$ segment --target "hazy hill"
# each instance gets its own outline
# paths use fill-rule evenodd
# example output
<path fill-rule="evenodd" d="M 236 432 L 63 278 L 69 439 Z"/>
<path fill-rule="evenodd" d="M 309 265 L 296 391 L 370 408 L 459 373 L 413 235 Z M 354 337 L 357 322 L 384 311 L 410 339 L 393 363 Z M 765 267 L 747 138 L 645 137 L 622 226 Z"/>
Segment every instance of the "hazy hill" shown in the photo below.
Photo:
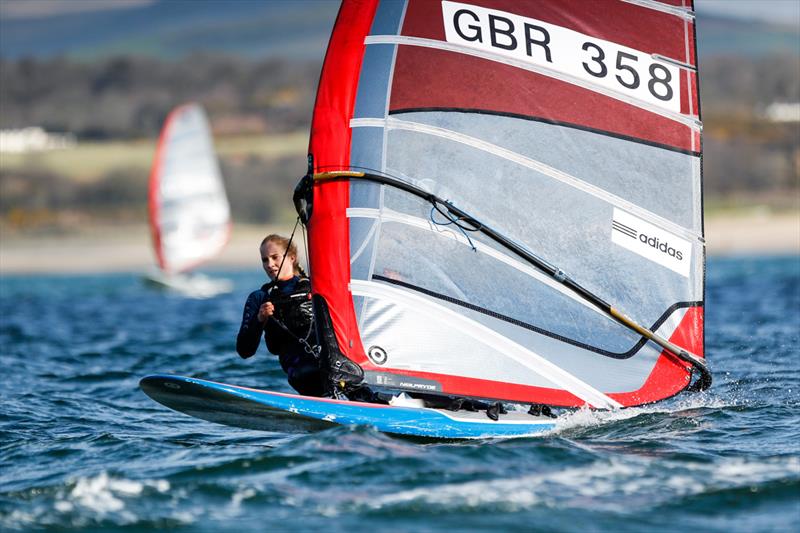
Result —
<path fill-rule="evenodd" d="M 697 29 L 698 49 L 702 62 L 703 57 L 726 55 L 727 56 L 747 56 L 751 57 L 775 54 L 785 54 L 800 55 L 800 28 L 795 20 L 793 24 L 781 25 L 752 20 L 748 20 L 704 14 L 701 10 L 697 17 Z"/>
<path fill-rule="evenodd" d="M 0 54 L 8 60 L 25 56 L 40 57 L 63 55 L 85 59 L 132 54 L 169 58 L 199 51 L 223 52 L 255 58 L 279 56 L 288 59 L 321 60 L 338 8 L 338 2 L 326 0 L 230 1 L 213 0 L 193 1 L 158 0 L 134 7 L 66 13 L 26 15 L 5 6 L 0 11 Z"/>

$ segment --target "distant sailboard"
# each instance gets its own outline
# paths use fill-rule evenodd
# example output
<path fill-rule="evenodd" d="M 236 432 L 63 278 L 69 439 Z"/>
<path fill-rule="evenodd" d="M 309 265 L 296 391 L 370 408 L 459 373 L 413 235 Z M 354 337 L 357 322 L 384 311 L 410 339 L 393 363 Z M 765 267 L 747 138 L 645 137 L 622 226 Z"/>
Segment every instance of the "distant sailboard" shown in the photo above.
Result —
<path fill-rule="evenodd" d="M 227 244 L 231 227 L 230 210 L 207 119 L 203 110 L 198 104 L 187 104 L 174 109 L 167 118 L 160 137 L 149 183 L 149 198 L 150 224 L 158 269 L 147 276 L 148 282 L 194 297 L 208 297 L 233 290 L 230 280 L 212 278 L 198 273 L 189 274 L 190 270 L 217 256 Z"/>

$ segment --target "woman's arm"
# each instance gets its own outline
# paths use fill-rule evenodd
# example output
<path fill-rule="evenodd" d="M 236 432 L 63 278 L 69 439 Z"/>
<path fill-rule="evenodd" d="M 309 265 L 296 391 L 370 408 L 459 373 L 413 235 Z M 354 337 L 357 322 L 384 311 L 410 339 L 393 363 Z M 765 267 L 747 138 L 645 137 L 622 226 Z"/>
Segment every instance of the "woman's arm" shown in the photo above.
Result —
<path fill-rule="evenodd" d="M 236 343 L 236 351 L 242 358 L 246 358 L 250 357 L 256 353 L 261 337 L 264 328 L 262 323 L 258 320 L 259 309 L 262 303 L 266 300 L 266 296 L 263 291 L 258 290 L 253 292 L 249 295 L 244 307 L 243 316 Z"/>

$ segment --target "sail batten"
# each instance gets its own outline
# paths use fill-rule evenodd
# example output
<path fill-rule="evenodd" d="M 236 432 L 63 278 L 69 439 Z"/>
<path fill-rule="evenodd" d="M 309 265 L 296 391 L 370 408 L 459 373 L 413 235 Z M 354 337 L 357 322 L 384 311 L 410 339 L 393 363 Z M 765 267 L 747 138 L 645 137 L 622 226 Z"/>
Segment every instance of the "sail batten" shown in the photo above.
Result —
<path fill-rule="evenodd" d="M 651 9 L 680 17 L 688 21 L 695 21 L 695 14 L 691 9 L 684 7 L 679 7 L 665 4 L 656 0 L 622 0 L 622 1 L 642 7 Z"/>
<path fill-rule="evenodd" d="M 327 301 L 340 352 L 364 369 L 368 384 L 389 388 L 510 401 L 607 408 L 653 402 L 676 394 L 689 386 L 693 367 L 702 368 L 704 259 L 699 108 L 693 18 L 682 2 L 547 0 L 520 2 L 512 0 L 344 0 L 332 37 L 321 79 L 310 144 L 315 202 L 308 233 L 315 292 Z"/>
<path fill-rule="evenodd" d="M 682 61 L 667 57 L 657 54 L 653 54 L 652 57 L 657 60 L 671 63 L 679 67 L 687 70 L 693 72 L 697 72 L 697 67 L 688 63 Z M 692 114 L 691 109 L 690 111 L 690 117 Z"/>

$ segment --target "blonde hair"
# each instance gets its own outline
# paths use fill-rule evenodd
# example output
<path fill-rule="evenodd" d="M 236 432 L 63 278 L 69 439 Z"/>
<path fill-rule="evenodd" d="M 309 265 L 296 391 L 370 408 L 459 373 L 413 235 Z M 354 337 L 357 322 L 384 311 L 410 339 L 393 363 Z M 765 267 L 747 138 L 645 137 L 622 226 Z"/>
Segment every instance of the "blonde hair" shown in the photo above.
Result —
<path fill-rule="evenodd" d="M 293 266 L 293 272 L 307 278 L 307 275 L 299 264 L 297 247 L 295 242 L 290 242 L 290 239 L 277 234 L 270 234 L 263 239 L 259 247 L 262 248 L 267 242 L 272 242 L 282 247 L 285 251 L 287 258 L 291 255 L 294 255 Z"/>

